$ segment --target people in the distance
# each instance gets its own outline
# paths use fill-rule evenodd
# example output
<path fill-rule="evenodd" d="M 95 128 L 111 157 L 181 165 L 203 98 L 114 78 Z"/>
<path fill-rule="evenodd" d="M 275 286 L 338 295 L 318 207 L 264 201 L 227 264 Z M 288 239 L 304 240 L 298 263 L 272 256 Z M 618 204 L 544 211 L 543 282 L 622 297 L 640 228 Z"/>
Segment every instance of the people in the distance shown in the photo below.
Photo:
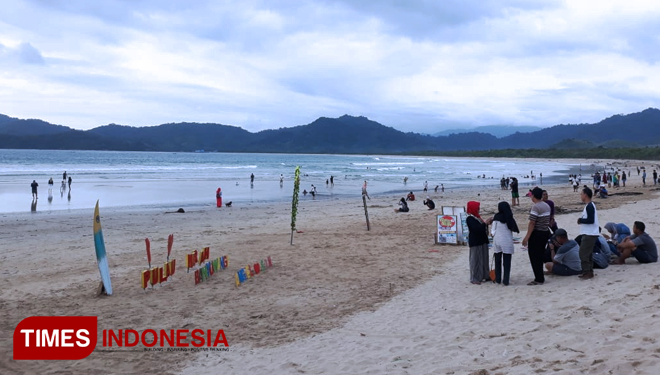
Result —
<path fill-rule="evenodd" d="M 475 201 L 469 201 L 467 204 L 467 214 L 466 223 L 469 230 L 468 242 L 469 248 L 470 283 L 480 286 L 481 282 L 489 280 L 488 249 L 488 242 L 489 244 L 487 229 L 488 225 L 484 221 L 479 214 L 480 203 Z"/>
<path fill-rule="evenodd" d="M 552 241 L 549 245 L 551 252 L 551 256 L 552 262 L 547 262 L 545 265 L 548 274 L 552 274 L 562 276 L 568 276 L 579 275 L 582 273 L 581 262 L 579 252 L 580 245 L 574 240 L 569 240 L 566 230 L 559 228 L 553 236 L 560 247 L 557 247 Z"/>
<path fill-rule="evenodd" d="M 395 212 L 409 212 L 409 208 L 404 198 L 401 198 L 398 204 L 399 204 L 399 208 L 398 209 L 394 209 Z"/>
<path fill-rule="evenodd" d="M 415 200 L 415 196 L 412 191 L 406 196 L 406 200 L 409 201 L 413 201 Z"/>
<path fill-rule="evenodd" d="M 492 219 L 487 219 L 486 222 L 488 224 L 492 223 L 491 232 L 493 239 L 493 245 L 496 283 L 505 285 L 509 285 L 510 274 L 512 254 L 514 253 L 513 232 L 519 233 L 519 229 L 514 217 L 510 206 L 508 202 L 503 201 L 498 204 L 498 211 Z M 502 274 L 502 264 L 504 272 Z"/>
<path fill-rule="evenodd" d="M 428 207 L 429 210 L 431 210 L 435 209 L 435 205 L 434 201 L 429 198 L 431 197 L 427 197 L 423 202 L 424 205 Z"/>
<path fill-rule="evenodd" d="M 625 238 L 617 247 L 617 248 L 620 253 L 620 257 L 613 262 L 615 264 L 624 264 L 627 258 L 631 256 L 635 257 L 639 263 L 653 263 L 658 261 L 658 254 L 657 247 L 654 241 L 645 231 L 645 224 L 640 221 L 635 221 L 633 227 L 633 235 Z"/>
<path fill-rule="evenodd" d="M 33 199 L 38 199 L 38 194 L 37 190 L 38 184 L 35 179 L 31 184 L 32 195 Z"/>

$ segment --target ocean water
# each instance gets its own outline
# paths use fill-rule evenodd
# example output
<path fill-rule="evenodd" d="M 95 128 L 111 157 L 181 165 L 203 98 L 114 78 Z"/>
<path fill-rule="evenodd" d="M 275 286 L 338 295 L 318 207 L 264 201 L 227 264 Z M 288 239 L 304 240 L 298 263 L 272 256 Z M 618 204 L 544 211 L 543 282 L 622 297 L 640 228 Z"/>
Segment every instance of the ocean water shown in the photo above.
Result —
<path fill-rule="evenodd" d="M 445 189 L 498 186 L 501 176 L 517 176 L 522 187 L 536 182 L 524 176 L 543 173 L 544 182 L 564 177 L 573 165 L 548 161 L 434 157 L 356 155 L 316 155 L 282 154 L 137 152 L 36 150 L 0 150 L 0 212 L 44 212 L 58 210 L 93 209 L 98 198 L 102 207 L 151 208 L 174 210 L 180 207 L 203 206 L 215 206 L 215 192 L 218 187 L 222 188 L 224 202 L 230 201 L 240 204 L 256 204 L 273 201 L 290 201 L 293 188 L 293 175 L 296 166 L 301 166 L 302 176 L 300 191 L 309 190 L 315 184 L 318 194 L 315 199 L 355 196 L 359 198 L 363 181 L 368 181 L 369 195 L 401 193 L 408 191 L 421 192 L 426 180 L 431 192 L 436 185 L 444 184 Z M 72 188 L 59 190 L 64 170 L 72 177 Z M 37 180 L 39 197 L 35 204 L 32 199 L 30 184 Z M 52 177 L 55 182 L 50 195 L 47 180 Z M 325 183 L 330 176 L 334 176 L 334 186 Z M 250 183 L 250 174 L 255 174 L 254 184 Z M 284 175 L 284 183 L 280 184 L 280 174 Z M 300 199 L 313 199 L 310 195 L 305 196 Z M 408 177 L 407 185 L 403 183 L 404 177 Z"/>

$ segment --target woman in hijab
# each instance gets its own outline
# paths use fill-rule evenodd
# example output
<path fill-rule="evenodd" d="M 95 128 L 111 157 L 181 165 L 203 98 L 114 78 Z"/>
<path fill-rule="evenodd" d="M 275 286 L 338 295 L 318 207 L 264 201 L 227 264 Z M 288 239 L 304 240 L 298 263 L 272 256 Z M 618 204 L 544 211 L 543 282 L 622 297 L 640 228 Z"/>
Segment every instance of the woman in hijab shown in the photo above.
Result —
<path fill-rule="evenodd" d="M 482 219 L 479 214 L 480 203 L 475 201 L 471 201 L 467 203 L 467 212 L 468 216 L 466 221 L 469 231 L 468 243 L 469 247 L 470 276 L 472 284 L 480 285 L 482 281 L 489 281 L 488 248 L 488 236 L 487 229 L 488 225 Z"/>
<path fill-rule="evenodd" d="M 409 208 L 406 202 L 405 198 L 401 198 L 399 202 L 399 204 L 400 208 L 396 209 L 393 210 L 396 212 L 409 212 Z"/>
<path fill-rule="evenodd" d="M 630 230 L 625 224 L 621 223 L 607 222 L 604 227 L 610 234 L 611 240 L 617 244 L 622 242 L 627 237 L 631 235 Z M 604 237 L 609 237 L 605 235 Z"/>
<path fill-rule="evenodd" d="M 512 254 L 514 253 L 513 232 L 519 233 L 519 229 L 513 215 L 510 205 L 507 202 L 503 201 L 498 204 L 498 211 L 493 218 L 491 232 L 493 236 L 493 243 L 495 266 L 496 283 L 505 285 L 509 285 L 509 280 Z M 504 266 L 504 273 L 502 276 L 502 262 Z"/>

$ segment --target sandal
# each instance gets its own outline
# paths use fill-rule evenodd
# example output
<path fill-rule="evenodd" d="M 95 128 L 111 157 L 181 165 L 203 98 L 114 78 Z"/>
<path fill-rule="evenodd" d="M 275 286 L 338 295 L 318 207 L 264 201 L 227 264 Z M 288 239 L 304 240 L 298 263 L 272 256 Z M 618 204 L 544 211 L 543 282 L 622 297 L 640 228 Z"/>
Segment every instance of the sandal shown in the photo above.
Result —
<path fill-rule="evenodd" d="M 472 284 L 477 285 L 481 285 L 481 282 L 477 281 L 471 281 Z"/>
<path fill-rule="evenodd" d="M 543 282 L 532 281 L 527 284 L 529 286 L 539 285 L 543 285 Z"/>

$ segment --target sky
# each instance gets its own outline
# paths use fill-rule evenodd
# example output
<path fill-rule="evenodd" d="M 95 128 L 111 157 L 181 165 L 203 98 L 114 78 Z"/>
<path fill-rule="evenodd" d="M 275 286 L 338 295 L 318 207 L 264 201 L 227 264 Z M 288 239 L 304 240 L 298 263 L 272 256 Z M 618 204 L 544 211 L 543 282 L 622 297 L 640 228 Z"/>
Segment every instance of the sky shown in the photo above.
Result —
<path fill-rule="evenodd" d="M 523 0 L 325 0 L 317 1 L 239 0 L 184 0 L 0 0 L 0 113 L 19 118 L 37 118 L 78 129 L 88 129 L 111 123 L 135 126 L 149 126 L 174 122 L 210 122 L 239 126 L 251 131 L 308 124 L 319 117 L 364 116 L 399 130 L 432 133 L 449 128 L 504 124 L 544 126 L 571 123 L 593 123 L 615 114 L 627 114 L 660 105 L 660 4 L 656 1 L 614 0 L 553 1 Z"/>

